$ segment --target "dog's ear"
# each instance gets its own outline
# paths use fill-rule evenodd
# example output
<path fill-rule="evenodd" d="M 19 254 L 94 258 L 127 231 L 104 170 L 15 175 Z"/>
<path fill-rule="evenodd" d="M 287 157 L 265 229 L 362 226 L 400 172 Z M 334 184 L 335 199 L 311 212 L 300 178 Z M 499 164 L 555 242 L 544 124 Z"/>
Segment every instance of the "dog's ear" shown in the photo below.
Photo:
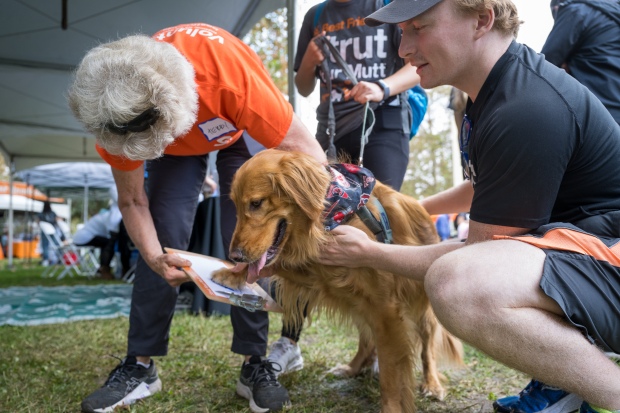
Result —
<path fill-rule="evenodd" d="M 325 205 L 325 197 L 330 181 L 330 176 L 322 165 L 312 157 L 302 153 L 293 152 L 284 154 L 280 161 L 280 173 L 274 175 L 274 189 L 278 192 L 279 196 L 289 197 L 311 220 L 316 220 L 323 212 Z"/>

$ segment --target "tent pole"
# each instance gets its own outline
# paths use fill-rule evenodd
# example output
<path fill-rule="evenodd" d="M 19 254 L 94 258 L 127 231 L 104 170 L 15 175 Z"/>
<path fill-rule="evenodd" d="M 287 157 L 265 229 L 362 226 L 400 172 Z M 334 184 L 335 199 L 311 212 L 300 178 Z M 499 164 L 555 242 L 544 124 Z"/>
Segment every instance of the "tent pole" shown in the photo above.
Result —
<path fill-rule="evenodd" d="M 83 223 L 85 224 L 87 220 L 88 216 L 88 178 L 86 174 L 84 176 L 84 183 L 85 181 L 84 190 L 84 196 L 83 215 Z"/>
<path fill-rule="evenodd" d="M 13 268 L 13 246 L 14 226 L 13 219 L 14 221 L 13 200 L 13 185 L 14 165 L 14 161 L 15 160 L 11 159 L 9 169 L 9 215 L 8 220 L 9 226 L 8 230 L 7 251 L 8 258 L 7 265 L 8 270 Z"/>
<path fill-rule="evenodd" d="M 288 66 L 287 74 L 288 80 L 288 99 L 295 112 L 298 112 L 297 103 L 297 94 L 294 82 L 294 62 L 295 50 L 297 43 L 297 36 L 298 32 L 297 28 L 297 13 L 296 6 L 297 8 L 296 0 L 286 0 L 287 14 L 287 44 Z"/>

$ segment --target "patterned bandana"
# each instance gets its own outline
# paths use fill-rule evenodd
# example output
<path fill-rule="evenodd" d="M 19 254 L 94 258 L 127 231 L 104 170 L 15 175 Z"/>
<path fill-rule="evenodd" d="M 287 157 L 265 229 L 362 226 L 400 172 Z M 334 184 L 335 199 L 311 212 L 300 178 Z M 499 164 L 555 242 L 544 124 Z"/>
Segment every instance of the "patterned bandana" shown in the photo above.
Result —
<path fill-rule="evenodd" d="M 365 168 L 351 164 L 335 164 L 328 167 L 327 168 L 331 175 L 332 181 L 326 195 L 327 206 L 323 215 L 325 230 L 329 231 L 341 224 L 346 223 L 357 210 L 365 206 L 375 185 L 375 178 L 371 171 Z"/>

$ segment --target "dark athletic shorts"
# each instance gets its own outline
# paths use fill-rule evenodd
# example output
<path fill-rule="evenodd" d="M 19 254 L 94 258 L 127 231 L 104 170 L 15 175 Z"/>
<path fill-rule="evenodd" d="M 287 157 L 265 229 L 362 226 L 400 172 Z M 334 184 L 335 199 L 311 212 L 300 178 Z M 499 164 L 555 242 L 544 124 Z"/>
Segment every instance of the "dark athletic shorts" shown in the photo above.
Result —
<path fill-rule="evenodd" d="M 525 236 L 513 237 L 500 237 L 515 239 L 541 248 L 546 255 L 540 286 L 545 293 L 559 304 L 569 321 L 582 331 L 589 340 L 606 352 L 620 353 L 620 238 L 597 237 L 570 224 L 556 223 L 543 226 Z"/>

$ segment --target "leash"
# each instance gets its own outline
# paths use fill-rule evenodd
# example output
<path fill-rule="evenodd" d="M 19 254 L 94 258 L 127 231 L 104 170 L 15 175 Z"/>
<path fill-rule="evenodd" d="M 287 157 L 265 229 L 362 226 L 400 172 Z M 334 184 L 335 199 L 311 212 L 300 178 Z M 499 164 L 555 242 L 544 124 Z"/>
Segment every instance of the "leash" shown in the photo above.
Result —
<path fill-rule="evenodd" d="M 378 220 L 374 217 L 366 205 L 363 206 L 355 212 L 357 215 L 372 233 L 374 234 L 377 241 L 387 244 L 393 244 L 393 239 L 392 232 L 386 212 L 379 200 L 375 198 L 372 199 L 378 210 L 380 219 Z"/>
<path fill-rule="evenodd" d="M 335 114 L 333 108 L 333 103 L 331 99 L 331 89 L 332 83 L 327 61 L 332 55 L 337 65 L 350 80 L 354 87 L 359 83 L 356 77 L 337 49 L 333 45 L 325 36 L 320 36 L 315 41 L 321 50 L 325 58 L 321 64 L 321 69 L 324 75 L 327 88 L 330 93 L 328 115 L 328 126 L 327 133 L 329 137 L 329 146 L 327 152 L 327 156 L 333 159 L 337 159 L 337 155 L 334 142 L 336 130 Z M 360 144 L 360 155 L 358 161 L 358 166 L 363 166 L 363 158 L 364 148 L 375 124 L 375 116 L 368 100 L 364 106 L 364 114 Z M 371 119 L 371 123 L 366 130 L 366 123 L 369 112 Z"/>
<path fill-rule="evenodd" d="M 355 212 L 355 213 L 375 236 L 376 239 L 380 242 L 389 244 L 393 243 L 392 232 L 386 212 L 379 200 L 375 198 L 373 200 L 379 212 L 379 221 L 375 218 L 365 204 L 361 205 Z M 317 45 L 320 47 L 325 58 L 321 64 L 321 70 L 323 71 L 326 81 L 327 89 L 331 92 L 331 78 L 329 75 L 329 69 L 327 61 L 331 53 L 339 67 L 343 72 L 351 81 L 354 86 L 359 83 L 354 74 L 339 52 L 325 36 L 321 36 L 316 39 Z M 363 160 L 364 148 L 375 123 L 375 117 L 374 112 L 367 101 L 364 107 L 364 113 L 361 138 L 360 143 L 360 153 L 358 161 L 358 166 L 363 168 Z M 335 117 L 333 109 L 333 104 L 330 96 L 329 100 L 328 123 L 328 135 L 330 139 L 327 156 L 335 159 L 336 155 L 336 151 L 334 143 L 335 133 Z M 369 128 L 366 129 L 367 116 L 370 113 L 372 119 Z"/>

